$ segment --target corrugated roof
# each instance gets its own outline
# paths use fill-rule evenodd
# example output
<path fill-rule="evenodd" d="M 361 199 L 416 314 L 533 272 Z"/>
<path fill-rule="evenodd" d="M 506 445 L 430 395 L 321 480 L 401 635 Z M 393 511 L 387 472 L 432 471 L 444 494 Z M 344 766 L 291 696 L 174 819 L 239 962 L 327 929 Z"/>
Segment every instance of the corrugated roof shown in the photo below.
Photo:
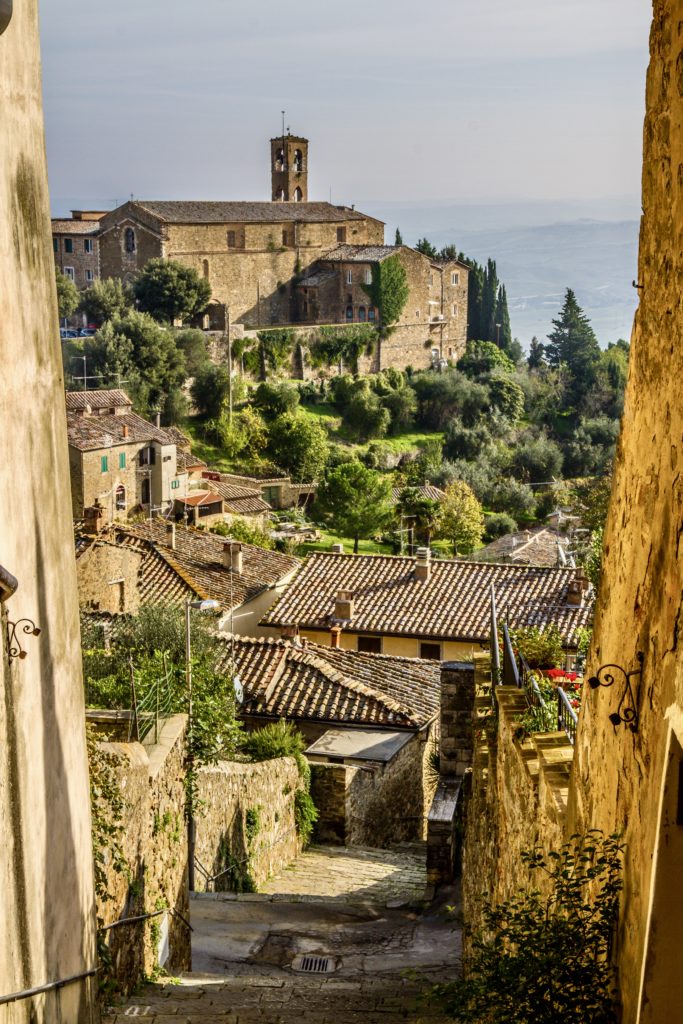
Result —
<path fill-rule="evenodd" d="M 132 407 L 133 403 L 127 394 L 121 390 L 94 390 L 90 391 L 67 391 L 65 395 L 65 402 L 67 411 L 87 410 L 89 408 L 93 410 L 108 409 L 123 407 Z"/>
<path fill-rule="evenodd" d="M 262 624 L 279 627 L 289 625 L 313 629 L 329 629 L 334 610 L 335 596 L 341 589 L 354 594 L 354 614 L 349 629 L 355 632 L 455 640 L 482 643 L 489 637 L 490 589 L 494 584 L 499 608 L 512 626 L 556 624 L 566 646 L 574 646 L 578 628 L 589 626 L 592 616 L 592 601 L 579 607 L 567 605 L 568 586 L 579 576 L 576 569 L 534 567 L 433 559 L 429 581 L 415 579 L 415 559 L 406 557 L 315 553 L 309 557 L 277 603 L 264 617 Z"/>
<path fill-rule="evenodd" d="M 134 413 L 89 416 L 67 413 L 67 424 L 68 444 L 82 451 L 106 449 L 132 443 L 154 441 L 166 445 L 173 444 L 171 438 L 163 431 Z M 124 437 L 124 428 L 128 429 L 128 435 Z"/>
<path fill-rule="evenodd" d="M 328 222 L 339 223 L 351 220 L 375 219 L 344 206 L 338 206 L 325 202 L 295 202 L 189 201 L 136 200 L 129 205 L 142 208 L 163 222 L 175 224 L 210 223 L 222 224 L 241 223 Z"/>
<path fill-rule="evenodd" d="M 245 694 L 241 710 L 245 714 L 396 728 L 422 728 L 438 713 L 440 689 L 440 665 L 435 662 L 335 649 L 310 643 L 306 646 L 288 641 L 236 637 L 222 639 L 224 651 L 219 666 L 229 672 L 232 656 Z"/>

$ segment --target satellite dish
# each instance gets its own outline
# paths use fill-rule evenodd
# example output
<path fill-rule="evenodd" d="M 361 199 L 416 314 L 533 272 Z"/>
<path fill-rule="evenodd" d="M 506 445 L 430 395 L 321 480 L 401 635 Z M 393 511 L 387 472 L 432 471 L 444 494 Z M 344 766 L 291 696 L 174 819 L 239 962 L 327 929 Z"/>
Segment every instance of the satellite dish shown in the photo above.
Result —
<path fill-rule="evenodd" d="M 241 705 L 244 701 L 244 689 L 241 681 L 239 676 L 235 676 L 233 680 L 233 684 L 235 697 L 237 703 Z"/>

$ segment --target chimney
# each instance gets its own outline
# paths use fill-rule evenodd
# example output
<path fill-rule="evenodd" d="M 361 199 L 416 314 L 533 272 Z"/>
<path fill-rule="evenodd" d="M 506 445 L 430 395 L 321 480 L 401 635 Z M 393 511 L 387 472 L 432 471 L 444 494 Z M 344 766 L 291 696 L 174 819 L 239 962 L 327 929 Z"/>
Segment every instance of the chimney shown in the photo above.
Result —
<path fill-rule="evenodd" d="M 342 631 L 340 626 L 333 626 L 330 630 L 330 646 L 335 649 L 339 649 L 341 646 L 340 640 Z"/>
<path fill-rule="evenodd" d="M 128 439 L 129 435 L 129 428 L 127 424 L 122 425 L 122 431 L 123 437 L 124 439 Z"/>
<path fill-rule="evenodd" d="M 243 570 L 243 563 L 242 544 L 235 542 L 226 542 L 223 546 L 223 566 L 240 575 Z"/>
<path fill-rule="evenodd" d="M 301 637 L 300 639 L 300 643 L 302 648 L 307 648 L 309 642 L 307 637 Z"/>
<path fill-rule="evenodd" d="M 431 556 L 430 549 L 426 547 L 418 547 L 416 554 L 415 579 L 419 581 L 428 581 L 430 577 L 431 567 Z"/>
<path fill-rule="evenodd" d="M 582 606 L 583 602 L 583 593 L 584 589 L 583 584 L 583 578 L 579 576 L 570 582 L 567 589 L 567 603 L 569 606 L 578 607 Z"/>
<path fill-rule="evenodd" d="M 336 543 L 331 546 L 331 552 L 337 554 L 344 554 L 344 547 L 342 543 Z"/>
<path fill-rule="evenodd" d="M 167 544 L 172 550 L 176 550 L 176 527 L 175 523 L 169 523 L 166 527 L 166 538 Z"/>
<path fill-rule="evenodd" d="M 92 535 L 100 533 L 105 525 L 105 509 L 97 503 L 90 507 L 84 508 L 84 525 L 86 533 Z"/>
<path fill-rule="evenodd" d="M 334 620 L 340 620 L 349 621 L 353 619 L 354 609 L 354 595 L 352 591 L 340 590 L 335 596 Z"/>
<path fill-rule="evenodd" d="M 162 427 L 161 426 L 160 419 L 160 415 L 161 415 L 159 410 L 157 410 L 154 414 L 155 426 L 158 428 Z"/>

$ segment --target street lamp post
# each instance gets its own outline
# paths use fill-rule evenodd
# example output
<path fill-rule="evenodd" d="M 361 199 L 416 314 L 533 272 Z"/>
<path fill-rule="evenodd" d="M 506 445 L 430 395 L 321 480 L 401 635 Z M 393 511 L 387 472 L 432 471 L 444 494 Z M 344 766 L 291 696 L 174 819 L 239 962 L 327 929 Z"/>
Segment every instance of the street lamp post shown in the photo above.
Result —
<path fill-rule="evenodd" d="M 496 334 L 497 342 L 496 340 L 497 347 L 501 348 L 500 347 L 500 335 L 501 323 L 497 323 L 495 324 L 496 328 Z"/>
<path fill-rule="evenodd" d="M 207 611 L 216 610 L 220 606 L 216 600 L 191 600 L 187 599 L 185 603 L 185 645 L 186 667 L 186 684 L 188 708 L 188 774 L 192 773 L 194 765 L 193 736 L 193 701 L 192 678 L 191 645 L 191 610 Z M 191 893 L 195 888 L 194 858 L 195 844 L 195 829 L 193 780 L 188 788 L 188 888 Z"/>

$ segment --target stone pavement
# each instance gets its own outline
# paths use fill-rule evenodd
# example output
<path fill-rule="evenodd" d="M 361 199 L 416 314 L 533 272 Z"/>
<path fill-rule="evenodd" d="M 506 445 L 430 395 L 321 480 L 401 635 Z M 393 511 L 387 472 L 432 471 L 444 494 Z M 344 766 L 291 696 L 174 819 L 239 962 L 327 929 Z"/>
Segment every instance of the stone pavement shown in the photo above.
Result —
<path fill-rule="evenodd" d="M 421 902 L 432 894 L 427 891 L 426 868 L 426 848 L 424 843 L 402 845 L 391 850 L 381 850 L 356 847 L 311 847 L 281 873 L 261 886 L 260 893 L 282 896 L 305 896 L 348 903 L 359 902 L 387 903 L 394 901 L 401 903 Z"/>
<path fill-rule="evenodd" d="M 275 892 L 236 899 L 229 894 L 200 894 L 191 900 L 193 973 L 183 978 L 147 986 L 141 994 L 112 1009 L 104 1024 L 123 1024 L 138 1016 L 155 1024 L 199 1024 L 203 1021 L 228 1024 L 400 1024 L 406 1021 L 440 1024 L 446 1019 L 423 996 L 432 984 L 455 976 L 461 947 L 458 921 L 446 904 L 458 902 L 455 891 L 440 892 L 438 902 L 427 907 L 415 899 L 424 897 L 424 870 L 416 850 L 370 851 L 336 848 L 315 848 L 270 884 Z M 299 957 L 309 954 L 328 958 L 330 971 L 315 976 L 297 971 Z"/>

